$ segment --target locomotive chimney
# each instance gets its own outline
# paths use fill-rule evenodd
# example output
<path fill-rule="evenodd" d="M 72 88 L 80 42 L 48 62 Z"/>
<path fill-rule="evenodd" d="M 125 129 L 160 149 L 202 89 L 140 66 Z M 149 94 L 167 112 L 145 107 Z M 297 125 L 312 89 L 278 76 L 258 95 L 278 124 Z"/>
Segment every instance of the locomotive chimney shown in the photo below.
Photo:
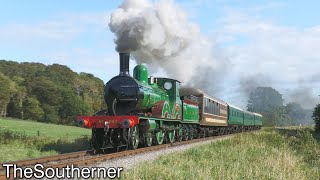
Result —
<path fill-rule="evenodd" d="M 119 75 L 129 76 L 129 63 L 130 53 L 125 53 L 121 52 L 119 53 L 120 63 L 120 73 Z"/>

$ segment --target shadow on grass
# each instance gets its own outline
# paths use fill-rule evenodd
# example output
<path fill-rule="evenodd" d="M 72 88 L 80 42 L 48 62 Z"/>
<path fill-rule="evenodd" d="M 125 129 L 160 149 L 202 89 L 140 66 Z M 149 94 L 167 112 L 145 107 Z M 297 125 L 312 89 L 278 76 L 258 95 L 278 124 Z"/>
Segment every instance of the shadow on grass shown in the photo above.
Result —
<path fill-rule="evenodd" d="M 290 137 L 295 136 L 293 137 L 299 138 L 301 137 L 301 133 L 304 132 L 309 132 L 316 141 L 320 144 L 320 133 L 316 133 L 313 129 L 307 128 L 288 129 L 282 128 L 284 129 L 280 128 L 276 128 L 276 130 L 280 135 Z"/>
<path fill-rule="evenodd" d="M 276 133 L 277 131 L 280 135 L 290 137 L 296 137 L 298 138 L 302 136 L 300 135 L 302 134 L 298 133 L 302 131 L 298 129 L 288 129 L 282 128 L 284 129 L 280 128 L 276 128 Z"/>
<path fill-rule="evenodd" d="M 90 149 L 90 137 L 88 136 L 85 136 L 78 138 L 71 141 L 61 140 L 61 139 L 44 144 L 40 149 L 40 151 L 48 151 L 52 150 L 57 152 L 60 153 L 67 153 L 79 151 L 88 150 Z"/>

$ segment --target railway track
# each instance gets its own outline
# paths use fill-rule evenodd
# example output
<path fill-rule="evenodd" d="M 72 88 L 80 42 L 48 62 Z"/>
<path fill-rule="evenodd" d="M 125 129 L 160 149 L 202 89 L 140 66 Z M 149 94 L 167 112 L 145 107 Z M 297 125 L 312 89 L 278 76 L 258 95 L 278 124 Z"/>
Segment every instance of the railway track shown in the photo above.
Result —
<path fill-rule="evenodd" d="M 175 146 L 180 146 L 186 144 L 194 143 L 204 141 L 216 139 L 221 139 L 227 137 L 231 137 L 236 134 L 227 134 L 229 135 L 214 136 L 205 138 L 195 139 L 187 141 L 175 142 L 176 143 L 164 144 L 155 146 L 140 148 L 134 150 L 130 150 L 113 153 L 105 154 L 96 154 L 92 151 L 82 151 L 73 153 L 69 153 L 53 156 L 51 156 L 21 161 L 9 162 L 10 164 L 14 164 L 18 166 L 23 168 L 28 167 L 32 167 L 36 164 L 42 164 L 46 168 L 50 167 L 53 168 L 59 168 L 66 167 L 67 165 L 71 166 L 72 165 L 76 167 L 86 166 L 100 162 L 106 161 L 107 160 L 119 158 L 132 155 L 139 154 L 146 152 L 158 150 L 167 148 Z M 5 170 L 1 163 L 0 172 L 0 180 L 7 179 Z M 10 172 L 10 177 L 13 177 L 13 172 Z"/>

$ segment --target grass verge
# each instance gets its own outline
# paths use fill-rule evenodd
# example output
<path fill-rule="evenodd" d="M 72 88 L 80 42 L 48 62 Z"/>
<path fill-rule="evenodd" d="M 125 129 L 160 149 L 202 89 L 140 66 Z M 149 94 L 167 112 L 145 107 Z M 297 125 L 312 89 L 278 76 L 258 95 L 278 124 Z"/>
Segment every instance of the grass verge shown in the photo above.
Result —
<path fill-rule="evenodd" d="M 297 179 L 320 179 L 320 150 L 319 137 L 314 134 L 311 129 L 265 129 L 258 132 L 239 134 L 231 139 L 215 142 L 182 152 L 163 156 L 152 162 L 146 162 L 124 173 L 123 179 L 288 179 L 292 180 Z"/>
<path fill-rule="evenodd" d="M 44 123 L 37 122 L 35 121 L 21 120 L 9 118 L 0 118 L 0 125 L 1 129 L 11 131 L 15 133 L 24 134 L 27 136 L 35 136 L 48 137 L 57 139 L 61 138 L 68 139 L 75 139 L 80 137 L 81 136 L 91 135 L 91 130 L 73 126 L 60 125 Z"/>
<path fill-rule="evenodd" d="M 17 160 L 27 159 L 64 153 L 80 151 L 89 149 L 90 130 L 75 127 L 41 123 L 29 121 L 18 120 L 4 119 L 0 119 L 0 162 L 16 161 Z M 40 135 L 38 137 L 37 131 L 40 131 Z"/>

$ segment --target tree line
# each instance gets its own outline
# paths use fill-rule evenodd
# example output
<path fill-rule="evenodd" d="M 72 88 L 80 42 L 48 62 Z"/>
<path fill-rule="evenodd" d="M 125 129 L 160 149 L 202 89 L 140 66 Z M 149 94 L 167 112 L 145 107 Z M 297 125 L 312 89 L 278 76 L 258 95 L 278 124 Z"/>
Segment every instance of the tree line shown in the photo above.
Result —
<path fill-rule="evenodd" d="M 295 102 L 290 102 L 284 105 L 284 100 L 281 94 L 276 90 L 271 87 L 258 87 L 250 93 L 247 106 L 247 110 L 250 111 L 259 113 L 263 115 L 263 122 L 264 126 L 289 126 L 296 125 L 294 126 L 305 125 L 310 125 L 314 124 L 312 117 L 312 110 L 304 109 L 299 103 Z"/>
<path fill-rule="evenodd" d="M 102 80 L 96 77 L 91 74 L 82 72 L 78 74 L 66 66 L 57 64 L 47 65 L 27 62 L 19 63 L 11 61 L 0 60 L 0 117 L 9 117 L 61 124 L 73 124 L 77 115 L 89 115 L 95 112 L 106 108 L 103 98 L 103 92 L 104 84 Z M 263 124 L 267 126 L 309 125 L 313 123 L 312 116 L 316 125 L 316 129 L 320 131 L 320 104 L 317 105 L 313 111 L 305 109 L 299 104 L 295 102 L 284 104 L 284 100 L 279 92 L 271 87 L 258 87 L 250 93 L 247 106 L 248 111 L 256 112 L 263 115 Z"/>
<path fill-rule="evenodd" d="M 61 124 L 73 124 L 77 115 L 89 115 L 105 107 L 105 104 L 103 100 L 103 92 L 104 82 L 91 74 L 82 72 L 78 74 L 66 66 L 57 64 L 47 65 L 39 63 L 31 63 L 27 62 L 19 63 L 11 61 L 0 60 L 0 117 L 9 117 L 34 120 L 42 122 L 47 122 Z"/>

